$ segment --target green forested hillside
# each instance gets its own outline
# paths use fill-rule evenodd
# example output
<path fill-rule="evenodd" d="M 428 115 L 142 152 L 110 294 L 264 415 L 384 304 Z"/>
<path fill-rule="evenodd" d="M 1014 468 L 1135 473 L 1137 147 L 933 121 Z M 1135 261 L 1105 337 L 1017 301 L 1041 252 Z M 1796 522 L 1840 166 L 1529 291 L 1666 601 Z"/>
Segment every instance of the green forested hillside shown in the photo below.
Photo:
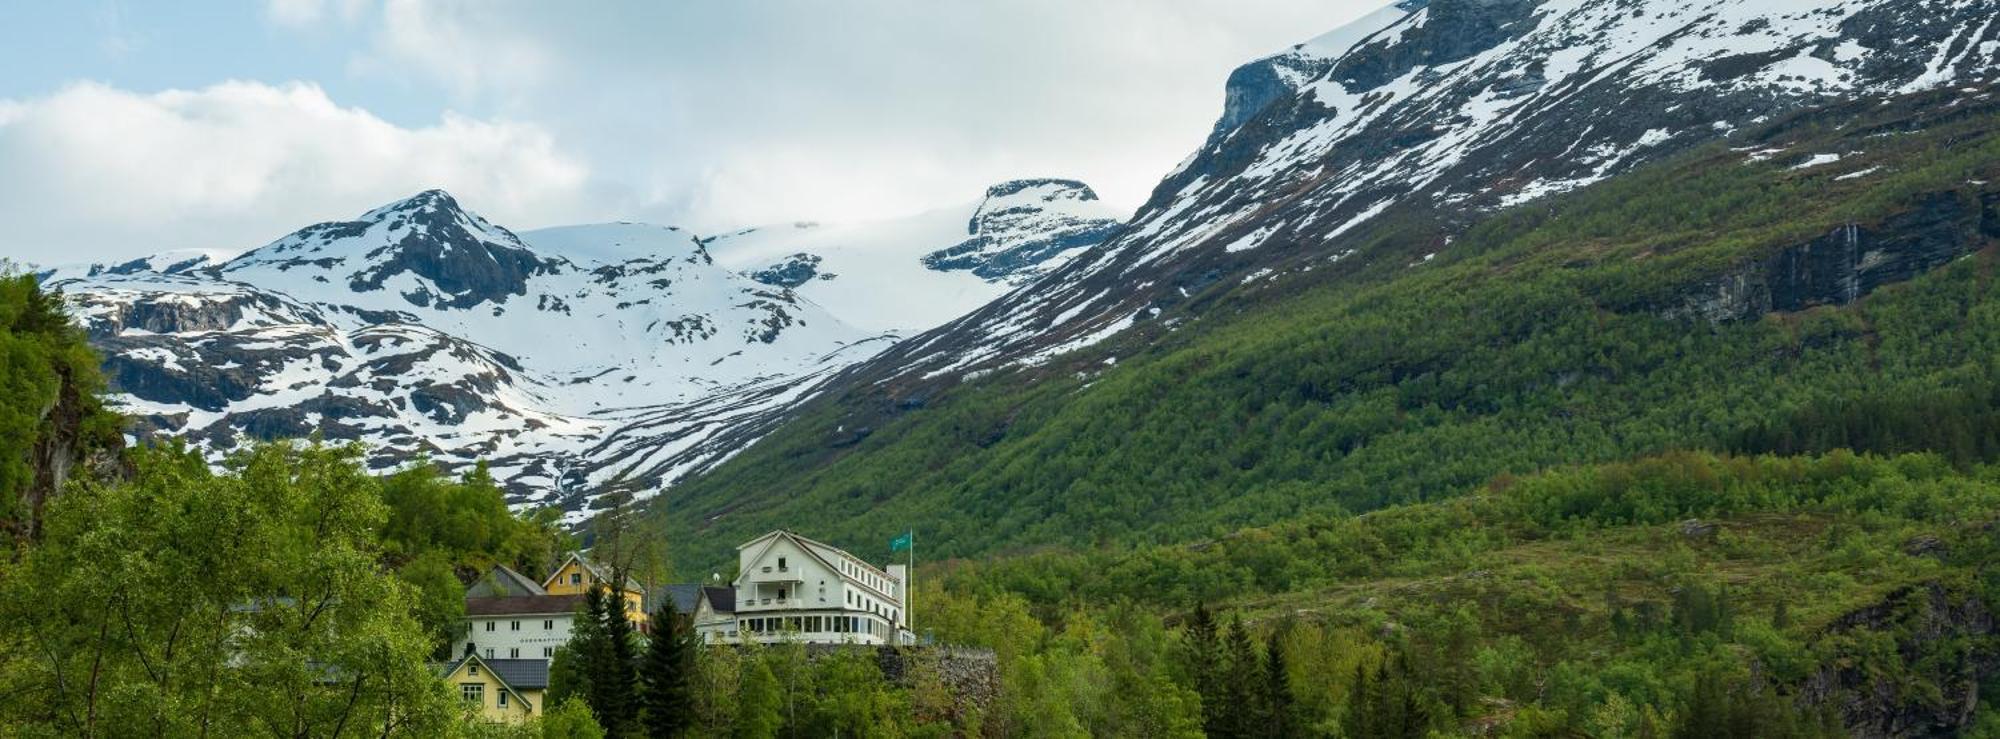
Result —
<path fill-rule="evenodd" d="M 990 721 L 1025 734 L 1063 734 L 1073 725 L 1094 736 L 1145 736 L 1178 715 L 1172 688 L 1192 692 L 1197 720 L 1215 736 L 1462 736 L 1724 737 L 1994 735 L 2000 718 L 1987 707 L 1998 654 L 1992 625 L 2000 578 L 1989 565 L 2000 552 L 2000 470 L 1961 471 L 1935 455 L 1872 457 L 1841 452 L 1819 457 L 1738 457 L 1686 453 L 1495 480 L 1471 495 L 1357 516 L 1295 521 L 1190 545 L 951 562 L 931 569 L 917 597 L 919 626 L 949 640 L 997 644 L 1012 692 Z M 1203 602 L 1243 630 L 1205 642 L 1194 604 Z M 1166 689 L 1126 691 L 1155 673 Z M 1164 614 L 1173 631 L 1162 637 L 1152 614 Z"/>
<path fill-rule="evenodd" d="M 932 553 L 954 555 L 1184 541 L 1302 516 L 1356 512 L 1459 495 L 1498 475 L 1689 448 L 1807 451 L 1844 445 L 1817 420 L 1850 416 L 1855 403 L 1938 434 L 1920 444 L 1968 462 L 1997 447 L 1992 416 L 1983 410 L 1939 424 L 1909 421 L 1965 394 L 1990 397 L 2000 330 L 1986 242 L 2000 232 L 1992 208 L 2000 173 L 2000 119 L 1991 100 L 1953 94 L 1804 115 L 1558 199 L 1499 213 L 1459 235 L 1429 263 L 1441 233 L 1419 213 L 1390 213 L 1374 231 L 1353 236 L 1374 262 L 1216 288 L 1200 315 L 1172 317 L 1044 368 L 969 381 L 914 410 L 872 418 L 855 398 L 831 397 L 713 473 L 674 489 L 660 508 L 665 524 L 717 560 L 729 543 L 780 525 L 847 542 L 883 539 L 913 524 Z M 1970 256 L 1915 274 L 1855 301 L 1713 322 L 1694 315 L 1723 279 L 1850 225 L 1881 240 L 1944 242 Z M 1837 164 L 1798 168 L 1813 153 L 1839 152 Z M 875 423 L 857 443 L 849 425 Z"/>
<path fill-rule="evenodd" d="M 42 292 L 31 276 L 13 274 L 6 262 L 0 259 L 0 520 L 16 531 L 34 527 L 43 502 L 58 488 L 71 467 L 120 444 L 117 418 L 104 410 L 98 394 L 102 386 L 95 355 L 86 344 L 81 331 L 71 325 L 58 296 Z"/>

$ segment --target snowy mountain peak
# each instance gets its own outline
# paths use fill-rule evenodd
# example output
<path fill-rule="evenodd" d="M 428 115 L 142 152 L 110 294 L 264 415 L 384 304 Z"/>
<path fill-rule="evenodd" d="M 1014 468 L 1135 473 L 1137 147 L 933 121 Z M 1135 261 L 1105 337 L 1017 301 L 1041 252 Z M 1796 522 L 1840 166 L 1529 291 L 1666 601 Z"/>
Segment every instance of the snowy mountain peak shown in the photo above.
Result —
<path fill-rule="evenodd" d="M 924 265 L 938 271 L 965 271 L 988 281 L 1019 285 L 1031 280 L 1117 232 L 1121 221 L 1116 212 L 1101 202 L 1094 191 L 1081 181 L 1052 178 L 1011 180 L 991 186 L 967 222 L 966 232 L 969 238 L 923 256 Z"/>
<path fill-rule="evenodd" d="M 740 432 L 739 425 L 796 397 L 820 378 L 879 349 L 884 337 L 846 324 L 788 290 L 760 284 L 716 264 L 692 235 L 675 228 L 632 223 L 591 224 L 514 233 L 479 216 L 442 191 L 427 191 L 343 221 L 313 225 L 215 267 L 202 255 L 164 255 L 120 265 L 51 269 L 47 282 L 65 291 L 107 361 L 106 372 L 144 435 L 173 435 L 215 452 L 233 448 L 244 437 L 305 436 L 366 440 L 376 465 L 394 464 L 421 453 L 450 466 L 485 458 L 522 501 L 561 505 L 575 512 L 613 478 L 634 485 L 657 484 L 713 461 L 737 447 L 708 441 Z"/>
<path fill-rule="evenodd" d="M 253 282 L 288 281 L 284 276 L 295 275 L 339 291 L 364 292 L 390 290 L 410 306 L 464 309 L 483 304 L 505 302 L 509 296 L 524 295 L 529 278 L 558 271 L 561 260 L 535 254 L 513 233 L 461 207 L 452 196 L 441 190 L 430 190 L 367 212 L 356 220 L 312 225 L 221 265 L 220 272 L 234 279 Z M 325 292 L 320 289 L 306 289 L 308 294 Z"/>

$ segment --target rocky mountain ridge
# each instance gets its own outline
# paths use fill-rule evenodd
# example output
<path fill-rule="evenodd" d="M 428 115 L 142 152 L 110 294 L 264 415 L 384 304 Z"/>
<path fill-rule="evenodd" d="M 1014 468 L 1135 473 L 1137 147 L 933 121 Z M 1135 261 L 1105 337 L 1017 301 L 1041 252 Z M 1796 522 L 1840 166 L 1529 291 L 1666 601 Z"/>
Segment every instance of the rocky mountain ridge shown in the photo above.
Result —
<path fill-rule="evenodd" d="M 807 397 L 819 380 L 889 345 L 903 326 L 856 328 L 832 311 L 853 307 L 820 305 L 789 285 L 745 275 L 711 257 L 708 241 L 676 228 L 629 223 L 570 226 L 515 233 L 464 208 L 448 193 L 432 189 L 348 220 L 314 224 L 242 255 L 176 252 L 116 264 L 63 267 L 40 273 L 45 284 L 63 290 L 105 362 L 106 373 L 140 436 L 173 435 L 220 454 L 251 438 L 322 436 L 369 443 L 372 464 L 386 468 L 423 455 L 452 467 L 486 459 L 520 504 L 560 505 L 578 520 L 595 495 L 621 485 L 648 495 L 678 477 L 727 457 L 757 435 L 745 425 Z M 1007 273 L 991 278 L 926 268 L 921 255 L 953 246 L 953 232 L 916 229 L 911 244 L 853 241 L 848 250 L 900 265 L 912 294 L 897 307 L 906 327 L 927 329 L 959 306 L 922 304 L 924 279 L 980 285 L 980 300 L 1007 290 Z M 1017 238 L 1032 243 L 1073 243 L 1091 221 L 1032 207 L 1014 211 Z M 1017 273 L 1059 256 L 1044 250 L 1013 265 Z"/>
<path fill-rule="evenodd" d="M 1383 270 L 1418 264 L 1450 246 L 1453 230 L 1494 211 L 1581 187 L 1796 111 L 1841 101 L 1976 83 L 2000 70 L 2000 4 L 1990 0 L 1848 0 L 1837 2 L 1717 0 L 1406 0 L 1312 41 L 1241 67 L 1231 77 L 1223 114 L 1206 144 L 1159 184 L 1152 197 L 1117 235 L 1031 286 L 876 357 L 854 370 L 854 387 L 878 387 L 890 396 L 886 407 L 998 369 L 1032 367 L 1140 324 L 1171 325 L 1197 315 L 1202 297 L 1277 275 L 1315 270 Z M 1420 212 L 1439 223 L 1439 240 L 1418 252 L 1370 253 L 1360 230 L 1390 211 Z"/>

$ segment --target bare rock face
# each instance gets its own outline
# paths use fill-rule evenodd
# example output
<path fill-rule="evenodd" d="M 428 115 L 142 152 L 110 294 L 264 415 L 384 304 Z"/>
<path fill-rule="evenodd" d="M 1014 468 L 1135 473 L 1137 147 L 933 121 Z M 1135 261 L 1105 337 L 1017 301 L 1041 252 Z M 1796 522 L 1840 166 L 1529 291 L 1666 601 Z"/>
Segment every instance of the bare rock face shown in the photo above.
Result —
<path fill-rule="evenodd" d="M 1845 305 L 1884 285 L 1901 282 L 1985 247 L 1988 238 L 2000 238 L 1993 210 L 2000 194 L 1988 194 L 1984 207 L 1969 203 L 1957 192 L 1921 194 L 1904 212 L 1876 224 L 1849 224 L 1810 241 L 1784 248 L 1760 261 L 1729 272 L 1690 292 L 1680 303 L 1661 312 L 1669 318 L 1693 317 L 1712 322 L 1752 319 L 1774 311 L 1796 311 L 1819 305 Z"/>
<path fill-rule="evenodd" d="M 1836 660 L 1810 675 L 1801 690 L 1801 701 L 1808 706 L 1834 705 L 1851 735 L 1864 738 L 1954 736 L 1969 726 L 1980 699 L 1980 684 L 2000 672 L 2000 651 L 1995 651 L 1995 617 L 1979 598 L 1934 583 L 1896 591 L 1875 605 L 1852 612 L 1834 621 L 1820 639 L 1839 642 L 1851 633 L 1868 632 L 1891 634 L 1900 663 L 1894 671 L 1864 671 L 1857 660 Z M 1919 681 L 1933 684 L 1941 691 L 1934 695 L 1915 685 Z M 1873 668 L 1883 668 L 1878 659 L 1868 661 Z"/>
<path fill-rule="evenodd" d="M 1067 253 L 1095 246 L 1117 232 L 1121 224 L 1114 218 L 1081 216 L 1068 211 L 1062 204 L 1098 201 L 1097 193 L 1080 181 L 1058 179 L 1026 179 L 992 185 L 966 226 L 969 239 L 925 256 L 922 263 L 938 271 L 968 271 L 988 281 L 1024 282 L 1043 273 L 1038 267 Z"/>

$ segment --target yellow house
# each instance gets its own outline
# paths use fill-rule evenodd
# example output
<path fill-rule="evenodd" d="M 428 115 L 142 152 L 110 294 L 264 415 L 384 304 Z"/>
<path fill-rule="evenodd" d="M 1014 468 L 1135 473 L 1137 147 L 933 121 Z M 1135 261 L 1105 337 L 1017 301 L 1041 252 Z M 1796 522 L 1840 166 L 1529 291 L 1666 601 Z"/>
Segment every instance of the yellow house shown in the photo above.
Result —
<path fill-rule="evenodd" d="M 548 595 L 585 595 L 591 587 L 609 587 L 610 572 L 577 553 L 571 553 L 553 572 L 542 586 Z M 636 581 L 627 577 L 624 594 L 627 605 L 627 617 L 638 627 L 643 628 L 649 618 L 643 607 L 645 591 Z"/>
<path fill-rule="evenodd" d="M 542 708 L 542 700 L 548 684 L 549 661 L 540 659 L 502 659 L 486 660 L 474 654 L 468 654 L 444 669 L 445 679 L 450 688 L 484 720 L 496 723 L 522 723 L 535 716 Z"/>

